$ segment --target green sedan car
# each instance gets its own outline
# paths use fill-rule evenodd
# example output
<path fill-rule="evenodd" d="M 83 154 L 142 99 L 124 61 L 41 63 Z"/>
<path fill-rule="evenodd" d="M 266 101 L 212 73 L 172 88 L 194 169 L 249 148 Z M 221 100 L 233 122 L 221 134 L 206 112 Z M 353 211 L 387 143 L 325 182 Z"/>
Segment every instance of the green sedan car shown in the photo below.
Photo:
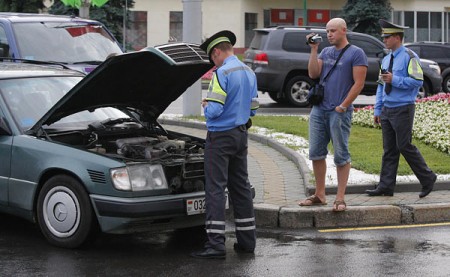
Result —
<path fill-rule="evenodd" d="M 189 227 L 204 225 L 204 140 L 167 131 L 156 121 L 160 114 L 190 86 L 212 67 L 206 55 L 197 45 L 179 43 L 166 45 L 112 57 L 103 63 L 88 75 L 54 65 L 39 65 L 27 63 L 0 62 L 0 212 L 21 216 L 38 224 L 43 234 L 52 245 L 74 249 L 89 241 L 98 230 L 108 233 L 119 233 Z"/>

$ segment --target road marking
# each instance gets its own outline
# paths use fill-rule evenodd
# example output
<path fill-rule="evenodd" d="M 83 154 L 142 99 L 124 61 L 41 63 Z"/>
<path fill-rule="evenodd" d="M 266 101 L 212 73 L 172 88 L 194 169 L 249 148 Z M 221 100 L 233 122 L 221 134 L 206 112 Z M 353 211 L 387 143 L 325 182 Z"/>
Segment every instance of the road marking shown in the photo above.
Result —
<path fill-rule="evenodd" d="M 335 232 L 340 232 L 361 231 L 377 230 L 388 229 L 395 229 L 416 228 L 429 227 L 446 226 L 450 226 L 450 222 L 446 222 L 442 223 L 438 223 L 420 224 L 404 225 L 384 226 L 365 227 L 345 228 L 331 229 L 327 229 L 317 230 L 322 233 Z"/>

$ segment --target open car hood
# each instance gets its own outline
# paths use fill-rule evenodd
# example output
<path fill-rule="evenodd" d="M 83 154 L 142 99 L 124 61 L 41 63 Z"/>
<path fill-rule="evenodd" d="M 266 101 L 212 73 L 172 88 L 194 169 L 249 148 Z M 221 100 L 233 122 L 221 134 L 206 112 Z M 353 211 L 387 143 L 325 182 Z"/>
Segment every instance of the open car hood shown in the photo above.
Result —
<path fill-rule="evenodd" d="M 85 110 L 94 110 L 101 107 L 132 108 L 142 110 L 156 118 L 189 87 L 212 67 L 205 52 L 195 44 L 178 43 L 146 48 L 140 51 L 124 54 L 107 59 L 75 86 L 29 130 L 35 132 L 44 125 L 49 125 L 69 115 Z"/>

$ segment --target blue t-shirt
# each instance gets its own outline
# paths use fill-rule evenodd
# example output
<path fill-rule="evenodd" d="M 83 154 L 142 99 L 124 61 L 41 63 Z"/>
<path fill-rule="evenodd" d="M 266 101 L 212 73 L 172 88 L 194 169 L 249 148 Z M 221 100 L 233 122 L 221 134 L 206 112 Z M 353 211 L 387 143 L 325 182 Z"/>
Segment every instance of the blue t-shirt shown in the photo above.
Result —
<path fill-rule="evenodd" d="M 339 106 L 345 99 L 354 83 L 353 76 L 353 67 L 358 66 L 364 66 L 368 67 L 367 57 L 362 49 L 356 46 L 351 45 L 342 56 L 332 73 L 328 77 L 324 83 L 323 79 L 335 63 L 342 49 L 338 50 L 333 46 L 327 47 L 322 50 L 318 58 L 322 60 L 321 83 L 325 88 L 324 98 L 320 106 L 321 109 L 326 110 L 334 110 L 336 106 Z M 353 106 L 350 106 L 349 109 L 353 109 Z"/>

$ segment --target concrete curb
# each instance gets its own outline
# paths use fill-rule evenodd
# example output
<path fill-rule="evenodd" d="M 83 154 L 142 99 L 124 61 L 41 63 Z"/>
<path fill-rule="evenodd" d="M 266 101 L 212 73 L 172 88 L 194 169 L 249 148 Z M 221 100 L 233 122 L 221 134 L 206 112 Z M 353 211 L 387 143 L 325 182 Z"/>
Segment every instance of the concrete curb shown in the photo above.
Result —
<path fill-rule="evenodd" d="M 275 205 L 261 204 L 254 204 L 255 208 L 256 226 L 261 227 L 282 228 L 289 229 L 312 228 L 329 228 L 377 226 L 411 224 L 436 223 L 450 221 L 450 204 L 427 204 L 405 205 L 400 206 L 392 205 L 362 206 L 349 206 L 345 212 L 333 212 L 331 207 L 279 207 Z"/>

